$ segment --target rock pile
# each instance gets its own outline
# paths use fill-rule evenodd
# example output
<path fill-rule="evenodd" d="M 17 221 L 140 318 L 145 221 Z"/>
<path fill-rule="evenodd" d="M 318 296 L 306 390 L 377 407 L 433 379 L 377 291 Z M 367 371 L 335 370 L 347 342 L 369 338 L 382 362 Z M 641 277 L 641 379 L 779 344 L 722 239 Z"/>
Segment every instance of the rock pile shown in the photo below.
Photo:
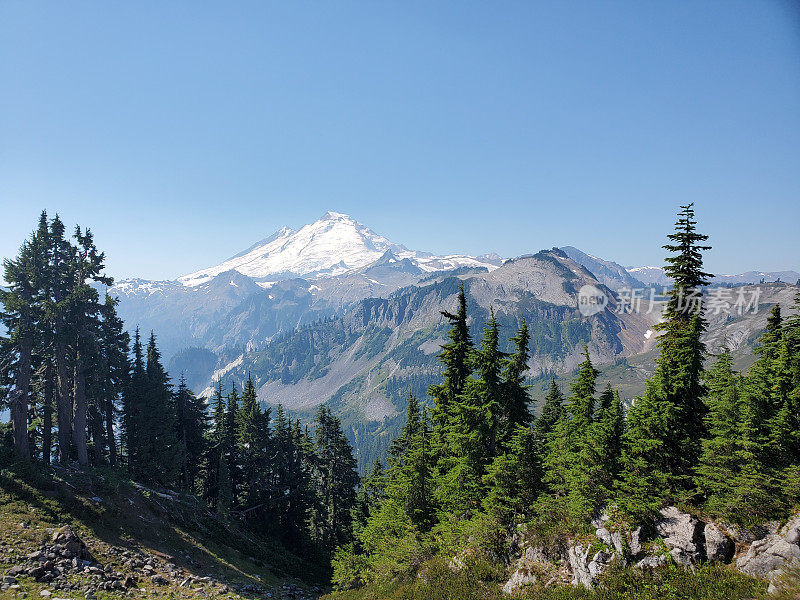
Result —
<path fill-rule="evenodd" d="M 125 575 L 117 572 L 111 567 L 104 567 L 93 559 L 86 546 L 70 526 L 64 526 L 54 532 L 50 541 L 42 543 L 37 549 L 18 557 L 18 564 L 8 570 L 6 577 L 15 578 L 21 576 L 28 576 L 57 590 L 91 593 L 99 591 L 122 591 L 136 584 L 127 579 Z M 69 575 L 81 574 L 85 583 L 79 584 L 70 581 Z"/>

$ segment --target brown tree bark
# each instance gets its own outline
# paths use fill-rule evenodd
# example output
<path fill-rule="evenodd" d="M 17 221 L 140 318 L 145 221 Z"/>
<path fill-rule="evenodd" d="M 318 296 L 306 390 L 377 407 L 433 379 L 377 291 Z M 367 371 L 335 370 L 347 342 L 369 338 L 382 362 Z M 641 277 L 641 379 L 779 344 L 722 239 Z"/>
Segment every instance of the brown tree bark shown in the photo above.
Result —
<path fill-rule="evenodd" d="M 14 442 L 15 450 L 24 458 L 30 458 L 30 448 L 27 429 L 28 425 L 29 392 L 31 377 L 31 358 L 33 343 L 31 335 L 26 335 L 21 340 L 19 346 L 20 355 L 16 381 L 16 388 L 12 396 L 10 408 Z"/>
<path fill-rule="evenodd" d="M 43 418 L 42 458 L 45 465 L 49 465 L 51 461 L 52 437 L 52 422 L 54 395 L 55 389 L 53 364 L 51 359 L 47 359 L 44 375 L 44 395 Z"/>
<path fill-rule="evenodd" d="M 114 402 L 109 398 L 106 402 L 105 414 L 106 428 L 106 437 L 109 449 L 109 462 L 111 466 L 115 466 L 117 461 L 117 452 L 114 428 Z"/>
<path fill-rule="evenodd" d="M 57 408 L 59 459 L 60 464 L 67 464 L 70 457 L 72 416 L 72 395 L 70 391 L 70 380 L 66 345 L 62 342 L 55 342 L 57 376 L 57 396 L 56 400 Z"/>
<path fill-rule="evenodd" d="M 72 428 L 72 439 L 76 449 L 79 465 L 83 467 L 88 465 L 88 456 L 86 439 L 87 419 L 86 379 L 80 354 L 79 352 L 76 357 L 76 364 L 74 374 L 74 398 Z"/>

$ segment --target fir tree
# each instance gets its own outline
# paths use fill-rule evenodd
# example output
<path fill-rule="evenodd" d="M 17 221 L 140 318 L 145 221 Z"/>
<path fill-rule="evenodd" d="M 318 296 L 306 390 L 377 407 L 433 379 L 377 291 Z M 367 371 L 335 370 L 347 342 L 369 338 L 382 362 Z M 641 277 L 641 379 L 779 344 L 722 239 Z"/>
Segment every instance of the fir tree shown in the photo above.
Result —
<path fill-rule="evenodd" d="M 528 361 L 529 357 L 528 348 L 530 337 L 527 325 L 523 318 L 521 326 L 511 340 L 514 345 L 514 352 L 504 360 L 503 377 L 503 411 L 504 415 L 500 437 L 500 446 L 507 449 L 519 427 L 526 428 L 534 421 L 529 406 L 528 386 L 524 384 L 524 374 L 528 369 Z"/>
<path fill-rule="evenodd" d="M 252 378 L 249 373 L 243 391 L 241 401 L 241 406 L 236 415 L 236 431 L 238 439 L 238 461 L 242 484 L 241 501 L 244 505 L 255 505 L 260 499 L 263 486 L 262 470 L 267 457 L 267 453 L 270 435 L 269 428 L 269 413 L 264 413 L 259 405 L 255 388 Z"/>
<path fill-rule="evenodd" d="M 570 387 L 570 396 L 554 428 L 548 437 L 544 462 L 544 481 L 550 493 L 563 504 L 565 512 L 573 524 L 581 522 L 597 508 L 603 491 L 597 487 L 602 469 L 593 446 L 590 431 L 594 423 L 595 401 L 594 394 L 598 371 L 594 368 L 586 348 L 584 348 L 584 360 L 579 366 L 578 374 Z"/>
<path fill-rule="evenodd" d="M 711 248 L 702 244 L 708 237 L 697 232 L 693 208 L 691 204 L 681 207 L 674 234 L 668 235 L 670 242 L 663 247 L 674 254 L 667 258 L 666 274 L 674 280 L 664 312 L 664 321 L 656 327 L 662 332 L 658 339 L 659 354 L 655 374 L 647 383 L 645 394 L 635 402 L 629 413 L 623 454 L 622 495 L 629 512 L 639 514 L 654 510 L 662 503 L 688 497 L 692 492 L 692 473 L 700 455 L 700 442 L 704 435 L 704 391 L 702 380 L 705 348 L 700 338 L 707 327 L 702 312 L 701 288 L 708 283 L 709 275 L 702 270 L 702 252 Z"/>
<path fill-rule="evenodd" d="M 447 429 L 451 415 L 451 407 L 463 392 L 468 378 L 472 371 L 471 360 L 473 348 L 467 321 L 467 311 L 465 291 L 462 283 L 457 296 L 458 306 L 455 314 L 445 311 L 440 312 L 450 323 L 451 329 L 448 335 L 449 341 L 443 345 L 439 358 L 444 366 L 443 379 L 442 384 L 431 386 L 427 393 L 434 399 L 434 408 L 432 416 L 434 441 L 438 454 L 442 453 L 447 435 Z"/>
<path fill-rule="evenodd" d="M 176 412 L 169 378 L 161 363 L 161 356 L 156 344 L 155 334 L 151 333 L 146 351 L 144 400 L 138 435 L 140 445 L 139 449 L 142 471 L 138 474 L 143 480 L 170 486 L 177 483 L 180 470 L 179 444 L 175 433 Z"/>
<path fill-rule="evenodd" d="M 176 431 L 180 452 L 180 483 L 182 488 L 188 492 L 194 492 L 199 472 L 199 466 L 205 450 L 205 438 L 208 425 L 208 420 L 203 399 L 197 398 L 187 386 L 185 377 L 181 374 L 178 387 L 174 395 L 174 401 L 176 408 Z"/>
<path fill-rule="evenodd" d="M 145 467 L 143 456 L 143 442 L 142 438 L 145 412 L 146 375 L 144 353 L 138 326 L 135 331 L 132 349 L 133 357 L 130 376 L 123 395 L 122 434 L 130 471 L 135 476 L 139 476 L 143 471 Z"/>
<path fill-rule="evenodd" d="M 331 557 L 336 547 L 351 541 L 352 530 L 351 512 L 355 502 L 355 490 L 358 480 L 355 460 L 350 446 L 341 429 L 340 420 L 332 414 L 329 408 L 321 405 L 315 421 L 314 448 L 316 464 L 316 485 L 318 497 L 318 506 L 312 518 L 312 529 L 314 540 L 323 556 Z"/>

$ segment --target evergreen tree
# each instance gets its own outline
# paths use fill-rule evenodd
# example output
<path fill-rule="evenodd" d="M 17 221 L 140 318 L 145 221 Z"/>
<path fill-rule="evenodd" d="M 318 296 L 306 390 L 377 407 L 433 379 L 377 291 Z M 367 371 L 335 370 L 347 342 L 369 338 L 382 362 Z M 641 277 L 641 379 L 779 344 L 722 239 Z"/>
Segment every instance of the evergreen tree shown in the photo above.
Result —
<path fill-rule="evenodd" d="M 555 379 L 552 379 L 550 388 L 546 397 L 541 413 L 535 422 L 534 429 L 538 440 L 546 440 L 548 435 L 552 432 L 562 413 L 564 400 L 563 393 L 556 383 Z"/>
<path fill-rule="evenodd" d="M 231 499 L 231 509 L 239 504 L 239 492 L 241 481 L 239 467 L 239 447 L 237 443 L 237 425 L 239 409 L 239 396 L 235 383 L 232 379 L 231 384 L 231 390 L 227 397 L 227 409 L 225 417 L 225 425 L 222 443 L 222 455 L 226 462 L 227 470 L 227 474 L 230 481 Z"/>
<path fill-rule="evenodd" d="M 15 451 L 24 458 L 29 458 L 31 454 L 28 437 L 28 417 L 30 402 L 33 352 L 36 341 L 37 321 L 41 318 L 37 311 L 42 284 L 39 277 L 46 264 L 45 244 L 39 239 L 39 233 L 35 231 L 30 240 L 24 242 L 16 259 L 12 260 L 4 260 L 4 278 L 8 285 L 7 291 L 0 288 L 0 303 L 4 307 L 0 313 L 0 321 L 7 328 L 9 335 L 4 345 L 5 355 L 3 362 L 4 369 L 14 385 L 10 397 L 11 419 Z"/>
<path fill-rule="evenodd" d="M 527 514 L 542 491 L 542 471 L 536 434 L 532 428 L 518 425 L 504 453 L 497 456 L 489 466 L 484 477 L 484 484 L 487 491 L 482 502 L 483 510 L 509 529 Z"/>
<path fill-rule="evenodd" d="M 155 334 L 151 333 L 146 352 L 147 360 L 145 370 L 144 400 L 139 429 L 137 433 L 142 471 L 138 474 L 143 480 L 160 484 L 164 486 L 171 486 L 177 483 L 180 472 L 180 463 L 179 446 L 176 434 L 176 412 L 169 378 L 162 365 L 160 353 L 156 345 Z"/>
<path fill-rule="evenodd" d="M 505 359 L 503 371 L 503 411 L 504 415 L 500 437 L 500 444 L 504 449 L 508 447 L 519 427 L 528 428 L 533 421 L 533 417 L 529 407 L 529 401 L 528 386 L 524 384 L 524 374 L 528 369 L 528 361 L 529 357 L 528 348 L 530 337 L 526 322 L 523 320 L 519 329 L 511 341 L 514 345 L 514 352 Z"/>
<path fill-rule="evenodd" d="M 726 347 L 706 375 L 708 412 L 706 418 L 708 437 L 703 440 L 702 452 L 696 475 L 696 484 L 704 499 L 706 508 L 711 514 L 732 521 L 740 521 L 751 507 L 768 510 L 773 496 L 765 465 L 761 464 L 753 450 L 753 429 L 755 413 L 745 411 L 746 406 L 742 398 L 740 377 L 732 370 L 733 360 L 729 351 Z M 752 477 L 760 473 L 760 481 L 756 482 Z"/>
<path fill-rule="evenodd" d="M 129 468 L 134 477 L 138 477 L 145 469 L 146 465 L 143 451 L 144 422 L 147 408 L 145 395 L 147 383 L 145 357 L 138 326 L 135 331 L 132 349 L 133 357 L 130 376 L 123 394 L 122 432 Z"/>
<path fill-rule="evenodd" d="M 467 312 L 465 291 L 462 283 L 457 296 L 458 306 L 455 314 L 445 311 L 440 312 L 450 323 L 451 329 L 448 335 L 449 341 L 443 345 L 439 358 L 444 366 L 443 382 L 438 385 L 431 386 L 427 393 L 434 399 L 434 409 L 432 414 L 434 442 L 438 454 L 443 454 L 451 412 L 451 406 L 463 392 L 468 378 L 472 371 L 471 360 L 473 348 L 467 321 Z"/>
<path fill-rule="evenodd" d="M 87 380 L 92 366 L 102 353 L 97 341 L 99 336 L 99 320 L 102 309 L 97 291 L 91 284 L 111 285 L 114 280 L 102 274 L 104 267 L 104 254 L 96 248 L 91 230 L 82 231 L 78 225 L 74 235 L 76 242 L 72 255 L 72 269 L 73 279 L 69 294 L 66 299 L 71 327 L 74 338 L 74 381 L 72 439 L 76 450 L 78 462 L 82 467 L 88 464 L 88 456 L 86 435 L 87 431 L 87 417 L 89 408 L 87 398 Z"/>
<path fill-rule="evenodd" d="M 211 422 L 205 445 L 203 464 L 203 496 L 212 507 L 217 508 L 220 490 L 220 464 L 224 459 L 223 449 L 225 432 L 226 416 L 226 405 L 222 390 L 222 383 L 220 378 L 215 388 L 214 395 L 210 400 L 211 412 Z"/>
<path fill-rule="evenodd" d="M 612 496 L 619 471 L 619 463 L 624 425 L 624 412 L 619 395 L 608 383 L 606 388 L 600 396 L 595 420 L 588 432 L 589 440 L 589 449 L 592 463 L 598 465 L 597 478 L 594 483 L 598 498 L 608 498 Z"/>
<path fill-rule="evenodd" d="M 352 449 L 342 431 L 340 420 L 332 414 L 329 408 L 323 405 L 318 411 L 315 423 L 314 446 L 316 467 L 315 480 L 318 498 L 318 506 L 312 517 L 312 533 L 319 552 L 324 556 L 330 558 L 337 547 L 350 541 L 352 533 L 351 511 L 355 503 L 355 489 L 358 483 L 355 459 L 352 454 Z"/>
<path fill-rule="evenodd" d="M 544 472 L 543 479 L 549 491 L 563 507 L 564 512 L 573 524 L 580 523 L 599 507 L 603 491 L 597 485 L 600 481 L 602 468 L 593 446 L 590 431 L 594 424 L 595 401 L 594 394 L 598 372 L 590 360 L 588 349 L 584 347 L 584 360 L 579 366 L 577 376 L 570 386 L 570 396 L 554 428 L 548 436 L 543 464 Z"/>
<path fill-rule="evenodd" d="M 238 461 L 242 484 L 241 501 L 243 505 L 252 506 L 260 502 L 264 485 L 263 468 L 267 458 L 268 445 L 270 440 L 269 423 L 269 411 L 265 414 L 258 403 L 256 389 L 249 373 L 243 390 L 240 410 L 236 413 L 238 445 Z"/>
<path fill-rule="evenodd" d="M 109 452 L 109 462 L 113 467 L 117 462 L 117 445 L 115 429 L 116 417 L 119 410 L 120 398 L 129 383 L 129 374 L 131 366 L 128 355 L 128 348 L 130 341 L 128 333 L 124 331 L 124 322 L 117 316 L 116 307 L 119 301 L 106 294 L 104 303 L 101 310 L 102 318 L 99 340 L 101 351 L 101 361 L 102 369 L 99 379 L 99 388 L 100 400 L 105 420 L 105 434 Z"/>
<path fill-rule="evenodd" d="M 176 409 L 176 434 L 179 446 L 180 466 L 180 484 L 183 490 L 194 493 L 199 472 L 199 468 L 205 449 L 205 438 L 208 425 L 208 420 L 203 399 L 197 398 L 187 386 L 185 377 L 181 374 L 178 387 L 174 394 L 174 402 Z"/>
<path fill-rule="evenodd" d="M 438 483 L 436 494 L 437 503 L 445 513 L 466 515 L 478 508 L 483 494 L 483 476 L 487 465 L 495 456 L 504 400 L 501 376 L 502 362 L 506 356 L 499 349 L 499 338 L 497 322 L 493 313 L 485 327 L 480 349 L 474 351 L 469 361 L 476 370 L 478 378 L 468 377 L 463 387 L 463 392 L 449 403 L 449 420 L 446 428 L 445 451 L 440 453 L 435 478 Z"/>
<path fill-rule="evenodd" d="M 700 454 L 700 442 L 704 435 L 704 391 L 702 380 L 705 348 L 700 338 L 707 327 L 702 312 L 701 288 L 708 283 L 709 275 L 702 270 L 702 252 L 711 248 L 702 244 L 708 237 L 697 232 L 693 208 L 690 204 L 681 207 L 675 231 L 664 248 L 674 254 L 667 258 L 666 274 L 674 280 L 664 312 L 664 320 L 656 328 L 662 332 L 658 339 L 659 354 L 655 373 L 647 383 L 644 395 L 636 400 L 629 412 L 623 455 L 623 470 L 621 488 L 624 503 L 629 512 L 639 514 L 654 510 L 664 502 L 673 502 L 692 495 L 692 473 Z"/>

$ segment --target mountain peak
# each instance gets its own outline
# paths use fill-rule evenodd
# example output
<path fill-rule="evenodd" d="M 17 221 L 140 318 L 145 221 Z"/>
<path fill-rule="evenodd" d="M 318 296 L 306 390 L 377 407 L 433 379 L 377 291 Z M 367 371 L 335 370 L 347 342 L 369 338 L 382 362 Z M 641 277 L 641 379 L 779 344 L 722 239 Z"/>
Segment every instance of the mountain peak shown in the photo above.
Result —
<path fill-rule="evenodd" d="M 383 257 L 386 262 L 408 259 L 412 262 L 411 266 L 426 271 L 446 270 L 463 266 L 485 266 L 490 269 L 498 265 L 494 261 L 459 255 L 439 257 L 426 253 L 413 251 L 394 243 L 343 213 L 328 211 L 319 219 L 296 230 L 285 227 L 242 252 L 216 266 L 183 276 L 178 281 L 187 286 L 197 286 L 226 271 L 234 270 L 253 279 L 274 281 L 294 277 L 308 278 L 333 277 L 371 265 Z"/>
<path fill-rule="evenodd" d="M 350 216 L 346 214 L 333 211 L 327 211 L 318 221 L 337 221 L 356 222 Z"/>

